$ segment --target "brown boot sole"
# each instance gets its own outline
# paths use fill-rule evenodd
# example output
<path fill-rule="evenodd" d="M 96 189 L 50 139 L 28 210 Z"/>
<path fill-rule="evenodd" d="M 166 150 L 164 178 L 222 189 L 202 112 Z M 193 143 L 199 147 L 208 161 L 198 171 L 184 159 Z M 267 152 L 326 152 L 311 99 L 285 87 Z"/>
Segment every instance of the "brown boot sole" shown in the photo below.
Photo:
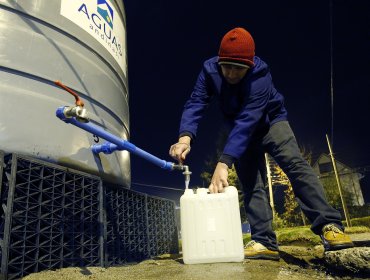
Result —
<path fill-rule="evenodd" d="M 353 248 L 354 246 L 354 244 L 352 243 L 342 243 L 344 244 L 330 245 L 324 246 L 326 252 L 327 251 L 335 251 L 349 248 Z"/>
<path fill-rule="evenodd" d="M 249 256 L 245 256 L 245 259 L 259 259 L 270 260 L 274 260 L 278 261 L 280 259 L 280 255 L 278 254 L 257 254 L 255 255 Z"/>

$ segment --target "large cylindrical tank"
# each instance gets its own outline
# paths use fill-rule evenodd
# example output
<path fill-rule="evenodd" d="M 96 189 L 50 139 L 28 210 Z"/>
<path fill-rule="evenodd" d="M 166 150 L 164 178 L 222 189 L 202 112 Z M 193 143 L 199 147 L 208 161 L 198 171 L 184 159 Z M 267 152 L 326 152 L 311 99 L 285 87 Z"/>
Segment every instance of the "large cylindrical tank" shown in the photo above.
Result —
<path fill-rule="evenodd" d="M 83 100 L 92 120 L 102 125 L 104 129 L 124 139 L 129 141 L 129 122 L 128 87 L 126 55 L 126 21 L 123 2 L 118 0 L 20 0 L 16 1 L 0 0 L 0 149 L 6 152 L 16 152 L 29 155 L 83 171 L 98 175 L 111 182 L 120 184 L 126 187 L 130 187 L 130 160 L 128 152 L 115 152 L 110 155 L 101 154 L 97 156 L 92 153 L 90 146 L 104 141 L 74 126 L 64 123 L 55 116 L 56 109 L 61 106 L 73 106 L 75 100 L 71 95 L 54 85 L 54 81 L 58 80 L 78 93 Z"/>

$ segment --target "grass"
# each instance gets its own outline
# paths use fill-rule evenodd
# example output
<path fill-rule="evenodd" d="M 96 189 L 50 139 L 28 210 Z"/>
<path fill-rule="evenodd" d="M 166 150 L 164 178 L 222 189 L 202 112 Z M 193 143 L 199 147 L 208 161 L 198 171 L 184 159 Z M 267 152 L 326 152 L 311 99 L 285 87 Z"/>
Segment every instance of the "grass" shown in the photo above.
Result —
<path fill-rule="evenodd" d="M 351 219 L 351 222 L 352 226 L 365 226 L 369 228 L 370 228 L 370 216 L 366 217 L 358 218 Z"/>
<path fill-rule="evenodd" d="M 314 234 L 310 229 L 309 227 L 295 227 L 293 228 L 286 228 L 277 230 L 276 232 L 279 244 L 281 245 L 302 244 L 310 245 L 312 246 L 321 244 L 321 240 L 319 236 Z"/>
<path fill-rule="evenodd" d="M 309 246 L 322 245 L 321 240 L 319 236 L 312 233 L 309 226 L 300 226 L 302 227 L 286 228 L 282 228 L 275 231 L 276 232 L 279 245 L 302 245 Z M 346 229 L 345 228 L 345 232 L 349 234 L 359 233 L 370 232 L 370 228 L 366 226 L 354 226 Z M 244 244 L 251 240 L 251 234 L 244 234 L 243 237 Z"/>

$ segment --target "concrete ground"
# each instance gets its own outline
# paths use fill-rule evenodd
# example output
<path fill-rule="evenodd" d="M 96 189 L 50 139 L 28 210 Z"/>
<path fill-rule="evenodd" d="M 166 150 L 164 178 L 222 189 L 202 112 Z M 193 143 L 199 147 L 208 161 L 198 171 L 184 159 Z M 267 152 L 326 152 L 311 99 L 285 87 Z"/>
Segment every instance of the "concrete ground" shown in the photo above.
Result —
<path fill-rule="evenodd" d="M 313 248 L 298 246 L 280 246 L 281 257 L 280 261 L 254 260 L 245 260 L 239 263 L 222 263 L 187 265 L 183 264 L 182 255 L 165 255 L 138 263 L 123 266 L 106 268 L 95 267 L 79 268 L 67 268 L 54 271 L 46 271 L 29 275 L 23 278 L 25 280 L 48 280 L 61 279 L 65 280 L 96 279 L 106 280 L 125 279 L 155 279 L 188 280 L 192 279 L 197 280 L 216 279 L 235 280 L 240 279 L 263 280 L 276 279 L 283 280 L 330 279 L 370 279 L 370 233 L 352 235 L 352 238 L 359 247 L 352 249 L 347 249 L 331 253 L 324 253 L 322 246 L 317 246 Z M 358 258 L 356 264 L 356 253 Z"/>

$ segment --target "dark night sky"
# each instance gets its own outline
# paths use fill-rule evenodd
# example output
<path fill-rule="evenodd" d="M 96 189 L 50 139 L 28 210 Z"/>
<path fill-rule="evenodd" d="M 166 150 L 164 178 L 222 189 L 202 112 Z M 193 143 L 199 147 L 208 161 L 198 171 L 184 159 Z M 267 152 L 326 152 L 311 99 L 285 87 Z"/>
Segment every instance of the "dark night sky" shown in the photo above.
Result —
<path fill-rule="evenodd" d="M 256 41 L 256 54 L 269 64 L 275 86 L 285 96 L 290 122 L 299 143 L 312 150 L 315 156 L 328 151 L 325 134 L 331 135 L 330 60 L 330 0 L 290 1 L 200 0 L 178 1 L 163 0 L 153 1 L 127 0 L 125 4 L 127 23 L 129 92 L 130 96 L 130 141 L 139 147 L 167 161 L 173 161 L 168 155 L 169 146 L 177 141 L 179 123 L 183 106 L 191 92 L 204 60 L 217 54 L 219 43 L 223 35 L 232 28 L 239 26 L 248 29 Z M 370 135 L 369 131 L 370 79 L 370 0 L 333 0 L 333 41 L 334 129 L 333 146 L 337 159 L 352 167 L 370 166 Z M 200 174 L 204 168 L 204 161 L 215 153 L 218 124 L 217 105 L 213 104 L 200 125 L 196 142 L 186 163 L 193 173 L 191 186 L 202 186 Z M 132 156 L 132 182 L 157 186 L 182 189 L 184 184 L 182 173 L 165 171 L 140 158 Z M 140 187 L 133 185 L 133 189 L 163 196 L 160 190 L 167 192 L 169 198 L 178 199 L 183 192 L 162 189 L 155 187 Z M 370 201 L 370 171 L 361 182 L 369 203 Z"/>

